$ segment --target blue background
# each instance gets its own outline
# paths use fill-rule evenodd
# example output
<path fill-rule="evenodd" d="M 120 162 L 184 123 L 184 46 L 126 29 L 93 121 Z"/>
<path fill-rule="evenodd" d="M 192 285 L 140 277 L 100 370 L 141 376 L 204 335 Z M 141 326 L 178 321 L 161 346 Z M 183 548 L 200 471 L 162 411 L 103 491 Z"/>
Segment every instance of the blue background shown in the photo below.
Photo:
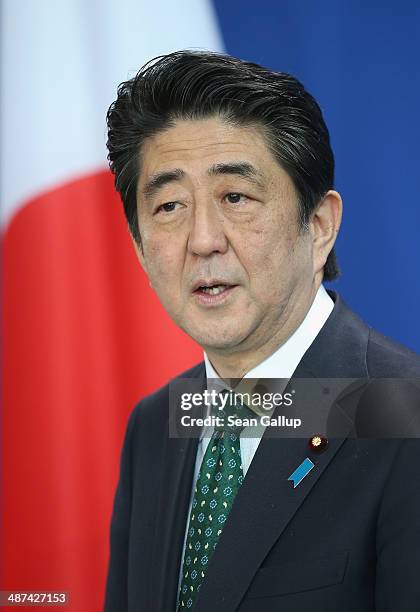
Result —
<path fill-rule="evenodd" d="M 345 300 L 365 321 L 385 334 L 420 352 L 420 331 L 418 323 L 420 296 L 419 254 L 420 232 L 420 206 L 418 189 L 420 162 L 420 70 L 420 3 L 415 1 L 390 2 L 332 1 L 239 1 L 213 0 L 227 53 L 262 64 L 273 69 L 293 73 L 318 100 L 329 128 L 336 161 L 336 188 L 343 197 L 345 209 L 337 250 L 343 277 L 329 286 L 339 291 Z"/>

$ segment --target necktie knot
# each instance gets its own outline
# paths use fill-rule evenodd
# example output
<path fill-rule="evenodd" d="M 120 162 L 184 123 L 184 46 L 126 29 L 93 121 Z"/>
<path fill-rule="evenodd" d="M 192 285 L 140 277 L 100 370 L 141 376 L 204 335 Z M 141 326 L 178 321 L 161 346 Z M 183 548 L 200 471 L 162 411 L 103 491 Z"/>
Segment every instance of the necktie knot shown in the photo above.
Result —
<path fill-rule="evenodd" d="M 214 407 L 214 414 L 217 418 L 215 424 L 215 431 L 219 436 L 227 433 L 239 435 L 246 426 L 251 413 L 247 406 L 238 398 L 234 392 L 224 389 L 218 395 L 218 400 Z"/>

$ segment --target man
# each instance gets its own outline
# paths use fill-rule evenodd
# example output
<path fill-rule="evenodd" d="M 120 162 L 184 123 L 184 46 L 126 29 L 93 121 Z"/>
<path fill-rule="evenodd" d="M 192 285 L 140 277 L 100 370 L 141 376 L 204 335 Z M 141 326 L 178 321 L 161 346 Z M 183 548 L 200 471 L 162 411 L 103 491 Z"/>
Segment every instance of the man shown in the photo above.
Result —
<path fill-rule="evenodd" d="M 333 292 L 327 293 L 321 282 L 338 277 L 334 246 L 341 219 L 343 201 L 333 188 L 334 162 L 328 131 L 317 103 L 296 79 L 225 55 L 185 51 L 167 55 L 145 66 L 133 79 L 122 84 L 108 114 L 110 165 L 122 200 L 136 251 L 151 284 L 171 318 L 204 349 L 204 361 L 177 380 L 191 380 L 205 388 L 211 380 L 219 385 L 221 399 L 242 379 L 282 379 L 289 389 L 302 378 L 328 393 L 322 379 L 352 379 L 350 397 L 362 402 L 364 390 L 356 381 L 420 377 L 420 358 L 368 328 Z M 196 612 L 338 610 L 359 611 L 420 611 L 420 509 L 419 448 L 417 440 L 357 438 L 350 432 L 355 423 L 354 400 L 339 404 L 348 417 L 338 420 L 340 436 L 327 439 L 328 427 L 311 437 L 273 438 L 264 426 L 253 436 L 245 436 L 245 428 L 210 427 L 194 437 L 170 437 L 174 381 L 140 402 L 129 417 L 111 526 L 111 553 L 105 605 L 106 611 L 171 611 L 193 608 Z M 313 396 L 312 416 L 317 414 L 323 401 Z M 329 426 L 337 427 L 337 418 L 329 414 Z M 402 391 L 390 407 L 397 410 Z M 229 406 L 236 415 L 235 400 Z"/>

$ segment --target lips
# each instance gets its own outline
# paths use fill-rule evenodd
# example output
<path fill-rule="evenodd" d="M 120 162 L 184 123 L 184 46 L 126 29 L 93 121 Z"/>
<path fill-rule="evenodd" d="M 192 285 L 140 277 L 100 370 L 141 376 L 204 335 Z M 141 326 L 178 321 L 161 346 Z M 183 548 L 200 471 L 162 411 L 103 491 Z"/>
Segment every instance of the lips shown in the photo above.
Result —
<path fill-rule="evenodd" d="M 196 289 L 191 293 L 194 297 L 196 305 L 207 309 L 218 308 L 230 303 L 231 303 L 232 294 L 236 291 L 238 286 L 225 281 L 221 282 L 218 280 L 213 283 L 212 281 L 205 281 L 204 283 L 200 283 Z"/>
<path fill-rule="evenodd" d="M 215 278 L 213 279 L 198 279 L 193 285 L 192 292 L 210 295 L 217 295 L 236 285 L 227 281 L 226 279 Z"/>

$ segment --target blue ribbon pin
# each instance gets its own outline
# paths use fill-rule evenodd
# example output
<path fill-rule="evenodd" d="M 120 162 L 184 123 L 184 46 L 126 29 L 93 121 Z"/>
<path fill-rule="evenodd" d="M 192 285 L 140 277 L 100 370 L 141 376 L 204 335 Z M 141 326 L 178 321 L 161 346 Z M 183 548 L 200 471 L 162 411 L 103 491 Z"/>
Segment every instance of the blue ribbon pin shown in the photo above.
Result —
<path fill-rule="evenodd" d="M 293 473 L 289 476 L 288 481 L 293 481 L 293 486 L 295 489 L 314 467 L 315 464 L 307 457 L 296 469 Z"/>

